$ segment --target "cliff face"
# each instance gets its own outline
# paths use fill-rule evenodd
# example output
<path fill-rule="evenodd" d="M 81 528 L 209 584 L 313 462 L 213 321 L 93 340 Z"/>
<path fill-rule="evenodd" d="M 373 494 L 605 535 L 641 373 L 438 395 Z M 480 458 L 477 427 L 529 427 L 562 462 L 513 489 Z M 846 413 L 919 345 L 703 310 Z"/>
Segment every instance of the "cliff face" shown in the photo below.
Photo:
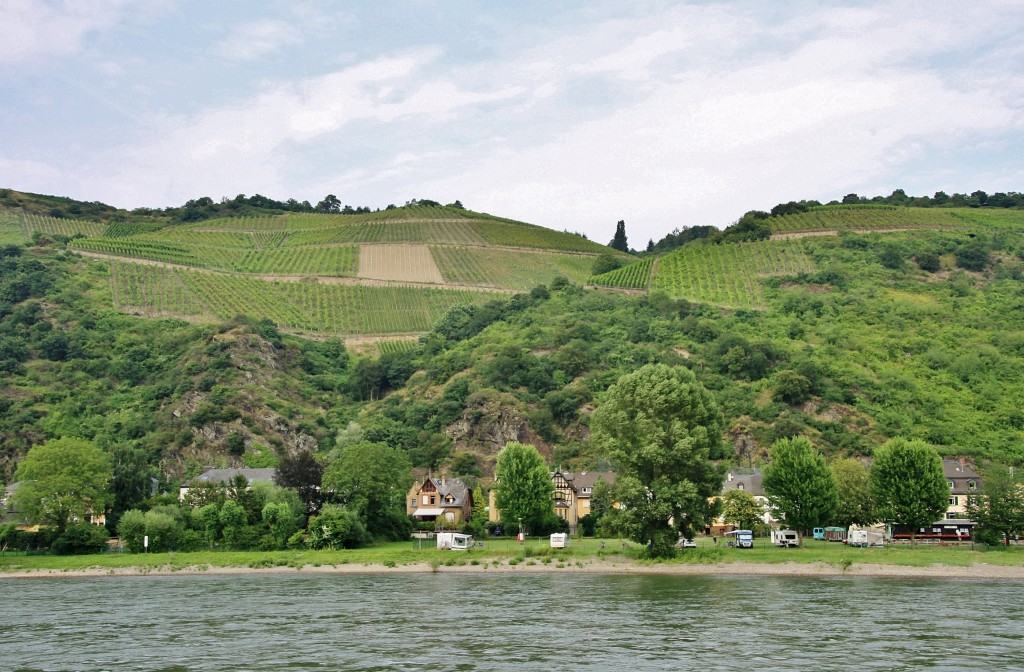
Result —
<path fill-rule="evenodd" d="M 461 417 L 449 426 L 446 433 L 453 441 L 455 451 L 473 453 L 479 457 L 481 469 L 492 475 L 497 454 L 508 442 L 517 442 L 534 445 L 545 458 L 550 461 L 553 445 L 543 440 L 532 428 L 519 402 L 509 395 L 493 392 L 473 394 L 467 401 L 466 408 Z"/>
<path fill-rule="evenodd" d="M 202 354 L 183 364 L 184 370 L 196 372 L 193 390 L 183 395 L 166 409 L 177 424 L 187 424 L 191 437 L 190 442 L 180 433 L 177 445 L 166 448 L 159 467 L 168 479 L 188 478 L 200 467 L 253 467 L 274 466 L 279 455 L 317 449 L 318 442 L 314 434 L 316 418 L 324 412 L 299 396 L 286 394 L 296 386 L 290 384 L 288 371 L 292 363 L 283 360 L 284 354 L 260 336 L 237 329 L 213 336 Z"/>

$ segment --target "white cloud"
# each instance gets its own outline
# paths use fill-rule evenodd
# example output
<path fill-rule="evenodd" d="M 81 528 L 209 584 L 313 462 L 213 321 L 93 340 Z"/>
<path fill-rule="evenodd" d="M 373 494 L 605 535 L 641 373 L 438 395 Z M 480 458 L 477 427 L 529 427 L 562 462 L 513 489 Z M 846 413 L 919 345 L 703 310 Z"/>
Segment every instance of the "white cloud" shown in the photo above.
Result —
<path fill-rule="evenodd" d="M 236 61 L 251 61 L 266 55 L 278 52 L 284 47 L 301 44 L 302 38 L 300 31 L 285 21 L 266 19 L 246 23 L 236 27 L 228 36 L 215 47 L 215 53 L 224 58 Z"/>
<path fill-rule="evenodd" d="M 87 36 L 91 33 L 110 29 L 120 21 L 132 0 L 105 0 L 99 3 L 86 0 L 47 1 L 43 0 L 0 0 L 0 16 L 3 22 L 2 37 L 0 41 L 0 63 L 17 63 L 44 56 L 68 56 L 80 52 Z"/>

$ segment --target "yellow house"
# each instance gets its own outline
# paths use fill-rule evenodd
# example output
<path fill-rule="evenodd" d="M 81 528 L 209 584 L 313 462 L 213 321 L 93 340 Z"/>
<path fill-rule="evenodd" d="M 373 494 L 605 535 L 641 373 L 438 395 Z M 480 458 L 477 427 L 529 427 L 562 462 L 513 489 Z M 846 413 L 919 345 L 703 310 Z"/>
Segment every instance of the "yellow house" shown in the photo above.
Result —
<path fill-rule="evenodd" d="M 414 482 L 406 498 L 408 515 L 419 521 L 434 521 L 445 527 L 453 527 L 470 519 L 473 507 L 473 492 L 460 478 L 428 477 L 421 482 Z"/>
<path fill-rule="evenodd" d="M 615 472 L 580 472 L 575 474 L 559 470 L 551 473 L 551 477 L 554 488 L 552 499 L 552 506 L 554 513 L 567 522 L 571 533 L 576 535 L 579 520 L 591 512 L 591 499 L 595 485 L 601 480 L 612 485 L 615 480 Z M 492 487 L 489 498 L 489 521 L 494 522 L 500 521 L 500 514 L 495 503 L 495 491 Z"/>
<path fill-rule="evenodd" d="M 964 459 L 943 459 L 943 466 L 944 473 L 950 493 L 945 518 L 951 520 L 970 520 L 968 506 L 971 499 L 979 494 L 981 490 L 981 477 Z"/>

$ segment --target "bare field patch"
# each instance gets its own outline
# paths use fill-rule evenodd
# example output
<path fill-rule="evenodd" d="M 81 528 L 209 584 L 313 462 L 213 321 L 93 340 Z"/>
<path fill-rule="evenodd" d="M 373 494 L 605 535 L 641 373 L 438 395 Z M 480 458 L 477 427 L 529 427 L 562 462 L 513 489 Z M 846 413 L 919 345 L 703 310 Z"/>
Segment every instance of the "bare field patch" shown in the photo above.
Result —
<path fill-rule="evenodd" d="M 427 245 L 399 244 L 390 244 L 386 245 L 360 245 L 358 278 L 441 284 L 444 280 Z"/>

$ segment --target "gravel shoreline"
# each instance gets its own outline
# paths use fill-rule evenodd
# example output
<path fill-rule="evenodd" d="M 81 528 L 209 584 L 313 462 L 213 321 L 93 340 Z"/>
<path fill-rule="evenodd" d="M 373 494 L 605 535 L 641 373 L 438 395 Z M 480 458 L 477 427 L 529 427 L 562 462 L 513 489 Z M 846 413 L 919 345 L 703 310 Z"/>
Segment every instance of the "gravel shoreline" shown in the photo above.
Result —
<path fill-rule="evenodd" d="M 95 567 L 71 570 L 43 569 L 0 571 L 0 579 L 65 578 L 91 578 L 117 576 L 244 575 L 277 574 L 393 574 L 426 573 L 505 574 L 509 573 L 578 574 L 732 576 L 870 577 L 893 578 L 982 579 L 1024 580 L 1024 566 L 977 563 L 968 566 L 936 565 L 922 567 L 901 565 L 857 563 L 847 566 L 824 563 L 766 563 L 734 562 L 710 564 L 694 564 L 674 563 L 649 564 L 626 561 L 589 559 L 564 565 L 523 562 L 516 564 L 442 565 L 435 567 L 425 562 L 391 567 L 379 564 L 305 565 L 300 568 L 290 567 L 255 568 L 240 566 L 224 567 L 205 565 L 150 567 L 141 566 L 114 568 Z"/>

